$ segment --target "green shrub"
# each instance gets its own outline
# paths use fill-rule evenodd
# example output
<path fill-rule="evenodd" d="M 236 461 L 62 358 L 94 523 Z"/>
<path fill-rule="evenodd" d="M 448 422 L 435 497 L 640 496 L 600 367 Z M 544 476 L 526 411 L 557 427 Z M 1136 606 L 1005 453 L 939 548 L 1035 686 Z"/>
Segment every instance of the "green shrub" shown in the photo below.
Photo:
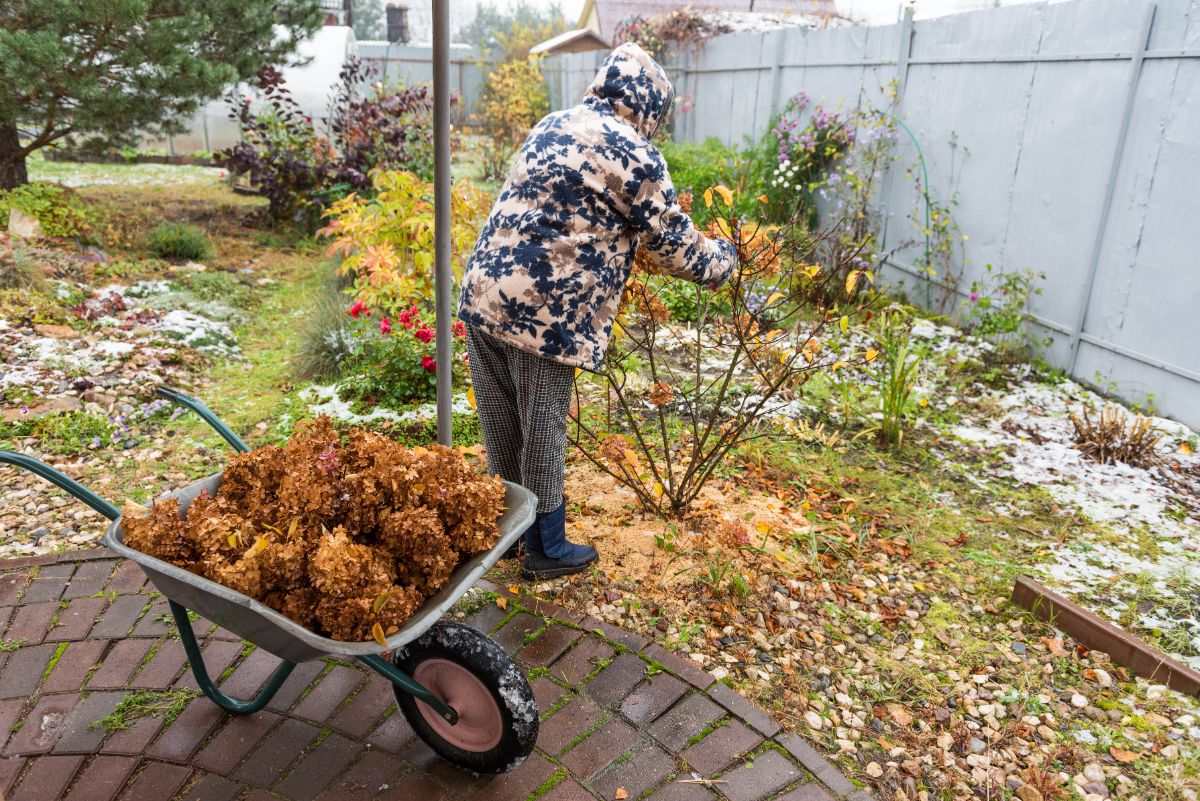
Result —
<path fill-rule="evenodd" d="M 346 311 L 346 295 L 339 289 L 332 287 L 317 302 L 300 334 L 299 344 L 293 360 L 293 369 L 300 378 L 319 381 L 335 380 L 341 377 L 358 350 L 358 340 L 354 334 L 355 326 Z"/>
<path fill-rule="evenodd" d="M 0 424 L 0 444 L 11 448 L 17 437 L 35 437 L 38 441 L 38 446 L 45 452 L 62 455 L 75 455 L 113 444 L 127 444 L 127 427 L 119 425 L 107 417 L 81 410 L 60 413 L 29 420 L 17 419 L 14 423 Z"/>
<path fill-rule="evenodd" d="M 734 211 L 739 215 L 758 218 L 758 197 L 763 191 L 765 176 L 770 174 L 770 166 L 759 164 L 770 160 L 771 154 L 751 143 L 741 150 L 725 147 L 716 137 L 710 137 L 701 144 L 679 144 L 665 141 L 659 145 L 677 192 L 694 194 L 691 216 L 697 225 L 704 226 L 713 218 L 713 212 L 703 203 L 703 193 L 708 188 L 723 184 L 735 192 Z"/>
<path fill-rule="evenodd" d="M 198 299 L 206 301 L 219 301 L 229 306 L 244 308 L 255 304 L 256 298 L 252 291 L 232 273 L 209 269 L 204 271 L 187 271 L 177 279 L 179 284 Z"/>
<path fill-rule="evenodd" d="M 201 230 L 193 226 L 176 222 L 164 222 L 152 229 L 148 234 L 146 240 L 146 250 L 151 254 L 160 258 L 171 260 L 200 260 L 208 258 L 213 252 L 208 236 Z"/>
<path fill-rule="evenodd" d="M 37 219 L 46 237 L 77 238 L 91 242 L 95 231 L 95 221 L 91 210 L 87 208 L 77 193 L 63 186 L 47 183 L 31 183 L 0 193 L 0 227 L 7 227 L 11 210 L 17 209 Z"/>

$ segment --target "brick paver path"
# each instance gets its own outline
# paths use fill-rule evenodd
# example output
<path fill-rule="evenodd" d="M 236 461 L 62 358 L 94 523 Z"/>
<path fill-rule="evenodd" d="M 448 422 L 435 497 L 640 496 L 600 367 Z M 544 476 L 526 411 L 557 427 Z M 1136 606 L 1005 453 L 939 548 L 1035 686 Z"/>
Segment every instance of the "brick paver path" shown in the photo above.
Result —
<path fill-rule="evenodd" d="M 657 801 L 863 801 L 868 798 L 794 734 L 786 733 L 766 714 L 689 662 L 634 634 L 535 600 L 510 599 L 505 611 L 490 602 L 467 621 L 492 635 L 528 670 L 543 716 L 538 749 L 511 774 L 483 780 L 460 772 L 434 756 L 396 712 L 390 686 L 380 677 L 335 659 L 300 664 L 268 708 L 251 716 L 228 715 L 202 696 L 191 699 L 168 725 L 162 716 L 128 716 L 126 728 L 111 732 L 93 723 L 111 714 L 128 696 L 170 700 L 195 687 L 162 597 L 145 584 L 139 567 L 102 551 L 0 562 L 0 620 L 5 645 L 0 654 L 0 797 L 16 801 L 149 801 L 388 800 L 411 801 L 592 801 L 619 797 Z M 198 619 L 207 667 L 228 694 L 252 696 L 277 664 L 277 659 Z"/>

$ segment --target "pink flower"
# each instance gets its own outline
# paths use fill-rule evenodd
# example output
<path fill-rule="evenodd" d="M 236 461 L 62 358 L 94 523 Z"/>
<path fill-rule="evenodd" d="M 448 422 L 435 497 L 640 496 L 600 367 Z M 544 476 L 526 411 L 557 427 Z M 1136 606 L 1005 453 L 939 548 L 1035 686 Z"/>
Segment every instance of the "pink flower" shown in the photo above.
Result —
<path fill-rule="evenodd" d="M 403 310 L 398 317 L 400 323 L 406 328 L 411 329 L 416 321 L 414 312 L 411 310 Z"/>
<path fill-rule="evenodd" d="M 382 334 L 391 334 L 392 328 L 390 317 L 383 317 L 380 322 L 380 330 Z"/>
<path fill-rule="evenodd" d="M 452 332 L 455 337 L 465 337 L 465 324 L 463 321 L 459 320 L 452 325 Z"/>
<path fill-rule="evenodd" d="M 421 360 L 422 367 L 426 370 L 432 372 L 436 372 L 436 360 L 428 355 L 424 355 Z"/>
<path fill-rule="evenodd" d="M 358 300 L 348 309 L 348 313 L 354 318 L 357 319 L 361 314 L 366 313 L 368 317 L 370 314 L 362 300 Z"/>
<path fill-rule="evenodd" d="M 971 292 L 968 299 L 972 302 L 977 302 L 979 298 L 978 292 Z"/>
<path fill-rule="evenodd" d="M 435 336 L 433 331 L 429 329 L 427 325 L 421 325 L 423 326 L 414 333 L 415 338 L 423 343 L 427 344 L 434 339 Z"/>

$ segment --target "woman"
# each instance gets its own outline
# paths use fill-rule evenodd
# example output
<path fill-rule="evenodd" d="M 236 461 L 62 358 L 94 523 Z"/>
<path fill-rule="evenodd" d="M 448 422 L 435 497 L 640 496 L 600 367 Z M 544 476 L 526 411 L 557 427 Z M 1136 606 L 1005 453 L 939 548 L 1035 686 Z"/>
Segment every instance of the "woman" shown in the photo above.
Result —
<path fill-rule="evenodd" d="M 650 140 L 673 105 L 674 91 L 662 68 L 638 46 L 629 42 L 611 52 L 579 106 L 549 115 L 536 125 L 515 158 L 506 181 L 475 246 L 464 275 L 458 317 L 466 323 L 469 362 L 490 472 L 529 488 L 538 498 L 536 521 L 525 534 L 524 577 L 540 579 L 580 572 L 598 558 L 595 548 L 566 541 L 563 490 L 567 422 L 575 369 L 600 370 L 613 322 L 638 247 L 659 271 L 716 287 L 735 269 L 736 254 L 731 244 L 703 236 L 680 206 L 662 157 Z"/>

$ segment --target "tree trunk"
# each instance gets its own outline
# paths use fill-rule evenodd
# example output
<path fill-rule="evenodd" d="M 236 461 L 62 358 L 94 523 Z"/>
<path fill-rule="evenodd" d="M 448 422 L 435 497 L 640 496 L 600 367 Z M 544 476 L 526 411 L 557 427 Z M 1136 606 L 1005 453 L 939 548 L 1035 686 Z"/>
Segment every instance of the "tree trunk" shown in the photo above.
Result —
<path fill-rule="evenodd" d="M 20 142 L 16 125 L 10 122 L 0 122 L 0 190 L 12 189 L 27 183 L 28 179 L 25 156 Z"/>

